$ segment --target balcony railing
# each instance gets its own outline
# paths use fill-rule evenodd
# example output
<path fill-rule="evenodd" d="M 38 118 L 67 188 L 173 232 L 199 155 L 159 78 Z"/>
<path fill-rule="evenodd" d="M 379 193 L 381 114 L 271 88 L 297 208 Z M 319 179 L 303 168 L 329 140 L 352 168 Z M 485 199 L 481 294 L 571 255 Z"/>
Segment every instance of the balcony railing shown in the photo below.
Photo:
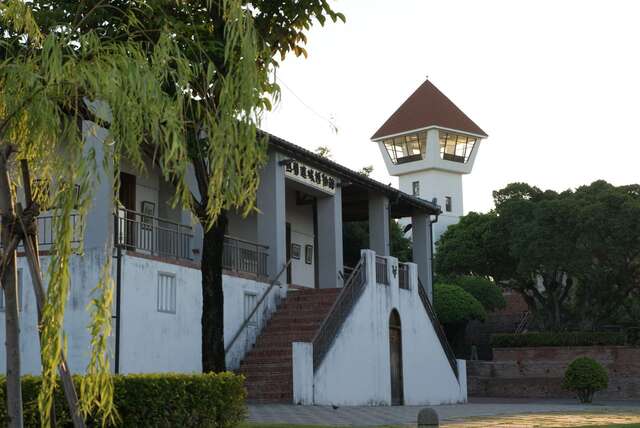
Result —
<path fill-rule="evenodd" d="M 399 288 L 408 290 L 410 289 L 409 280 L 409 267 L 407 264 L 403 263 L 399 263 L 398 266 L 398 272 Z"/>
<path fill-rule="evenodd" d="M 42 214 L 36 218 L 37 234 L 39 247 L 46 247 L 50 246 L 54 243 L 56 234 L 55 232 L 54 225 L 55 216 L 51 214 Z M 80 219 L 80 214 L 70 214 L 70 221 L 73 229 L 72 236 L 72 243 L 79 243 L 81 240 L 81 231 L 79 227 Z M 18 246 L 22 247 L 22 243 Z"/>
<path fill-rule="evenodd" d="M 376 256 L 376 264 L 375 268 L 376 274 L 376 282 L 380 284 L 389 285 L 389 281 L 387 265 L 387 259 L 380 256 Z"/>
<path fill-rule="evenodd" d="M 236 272 L 248 273 L 264 278 L 268 277 L 267 266 L 268 247 L 255 243 L 237 238 L 226 236 L 224 241 L 223 260 L 223 267 L 228 270 Z"/>
<path fill-rule="evenodd" d="M 192 260 L 192 251 L 193 231 L 192 227 L 130 210 L 119 208 L 115 217 L 115 243 L 123 248 L 137 251 L 151 255 L 170 258 Z"/>

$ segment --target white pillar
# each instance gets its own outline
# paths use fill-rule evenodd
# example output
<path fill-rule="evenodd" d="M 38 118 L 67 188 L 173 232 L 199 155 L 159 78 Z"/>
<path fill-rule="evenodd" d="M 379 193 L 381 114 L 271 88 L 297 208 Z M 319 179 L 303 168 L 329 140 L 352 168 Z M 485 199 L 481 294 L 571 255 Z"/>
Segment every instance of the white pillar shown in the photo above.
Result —
<path fill-rule="evenodd" d="M 424 213 L 415 213 L 412 217 L 413 258 L 413 262 L 417 264 L 418 276 L 424 286 L 430 301 L 433 302 L 432 266 L 431 224 L 430 216 Z"/>
<path fill-rule="evenodd" d="M 342 207 L 341 192 L 341 188 L 337 187 L 334 195 L 317 199 L 318 227 L 318 256 L 319 288 L 332 288 L 343 286 L 343 281 L 339 274 L 343 269 Z"/>
<path fill-rule="evenodd" d="M 389 201 L 387 197 L 382 195 L 370 194 L 368 203 L 369 223 L 369 248 L 373 250 L 380 256 L 390 256 L 389 217 Z"/>
<path fill-rule="evenodd" d="M 313 344 L 302 342 L 292 342 L 292 349 L 293 403 L 301 405 L 312 405 L 314 401 L 313 394 L 314 379 L 313 362 Z"/>
<path fill-rule="evenodd" d="M 280 165 L 281 155 L 276 152 L 271 152 L 267 163 L 261 172 L 260 185 L 257 194 L 257 206 L 260 211 L 257 216 L 257 237 L 258 243 L 269 246 L 267 265 L 269 278 L 273 280 L 286 264 L 286 218 L 284 165 Z M 279 282 L 286 282 L 286 278 L 283 273 Z"/>

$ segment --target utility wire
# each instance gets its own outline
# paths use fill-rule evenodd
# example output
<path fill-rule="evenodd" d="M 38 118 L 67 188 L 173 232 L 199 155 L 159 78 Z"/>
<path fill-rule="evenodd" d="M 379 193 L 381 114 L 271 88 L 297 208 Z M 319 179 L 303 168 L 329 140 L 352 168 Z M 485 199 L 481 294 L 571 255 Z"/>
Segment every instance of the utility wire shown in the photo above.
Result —
<path fill-rule="evenodd" d="M 332 118 L 328 118 L 319 113 L 309 105 L 288 86 L 278 75 L 276 78 L 282 86 L 290 92 L 303 106 L 316 116 L 329 124 L 333 132 L 337 134 L 338 132 L 338 128 Z"/>

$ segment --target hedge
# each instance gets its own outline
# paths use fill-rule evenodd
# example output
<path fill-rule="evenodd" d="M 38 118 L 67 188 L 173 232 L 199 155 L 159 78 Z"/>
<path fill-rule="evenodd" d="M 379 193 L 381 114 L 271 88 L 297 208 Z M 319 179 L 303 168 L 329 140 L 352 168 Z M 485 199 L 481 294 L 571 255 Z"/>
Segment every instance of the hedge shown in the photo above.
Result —
<path fill-rule="evenodd" d="M 246 413 L 244 381 L 243 377 L 228 372 L 216 374 L 172 374 L 114 375 L 114 402 L 119 418 L 117 427 L 153 427 L 190 426 L 223 428 L 234 427 L 243 421 Z M 24 427 L 39 427 L 40 423 L 37 405 L 37 396 L 40 385 L 40 377 L 26 376 L 22 378 L 23 391 Z M 55 410 L 58 427 L 72 426 L 70 417 L 61 387 L 56 389 Z M 0 380 L 0 426 L 7 426 L 6 401 L 6 380 L 4 376 Z M 80 377 L 75 375 L 74 380 L 78 389 Z M 92 421 L 88 421 L 88 426 L 100 426 Z"/>
<path fill-rule="evenodd" d="M 625 345 L 625 336 L 623 333 L 601 332 L 537 332 L 533 333 L 511 334 L 495 334 L 491 336 L 491 346 L 495 348 L 516 347 L 532 347 L 555 346 L 559 347 L 578 346 L 614 346 Z"/>

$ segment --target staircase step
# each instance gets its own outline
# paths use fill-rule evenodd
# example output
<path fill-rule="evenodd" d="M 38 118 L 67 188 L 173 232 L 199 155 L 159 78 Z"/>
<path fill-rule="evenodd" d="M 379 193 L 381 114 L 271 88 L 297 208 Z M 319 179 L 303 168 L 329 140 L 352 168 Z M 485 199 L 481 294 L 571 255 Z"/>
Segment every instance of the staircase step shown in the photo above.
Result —
<path fill-rule="evenodd" d="M 271 318 L 258 338 L 252 350 L 248 352 L 241 364 L 238 373 L 244 375 L 246 379 L 247 401 L 254 403 L 285 402 L 291 403 L 293 399 L 292 394 L 292 343 L 296 341 L 308 342 L 312 340 L 335 301 L 341 289 L 314 289 L 296 290 L 290 289 L 286 299 Z"/>

